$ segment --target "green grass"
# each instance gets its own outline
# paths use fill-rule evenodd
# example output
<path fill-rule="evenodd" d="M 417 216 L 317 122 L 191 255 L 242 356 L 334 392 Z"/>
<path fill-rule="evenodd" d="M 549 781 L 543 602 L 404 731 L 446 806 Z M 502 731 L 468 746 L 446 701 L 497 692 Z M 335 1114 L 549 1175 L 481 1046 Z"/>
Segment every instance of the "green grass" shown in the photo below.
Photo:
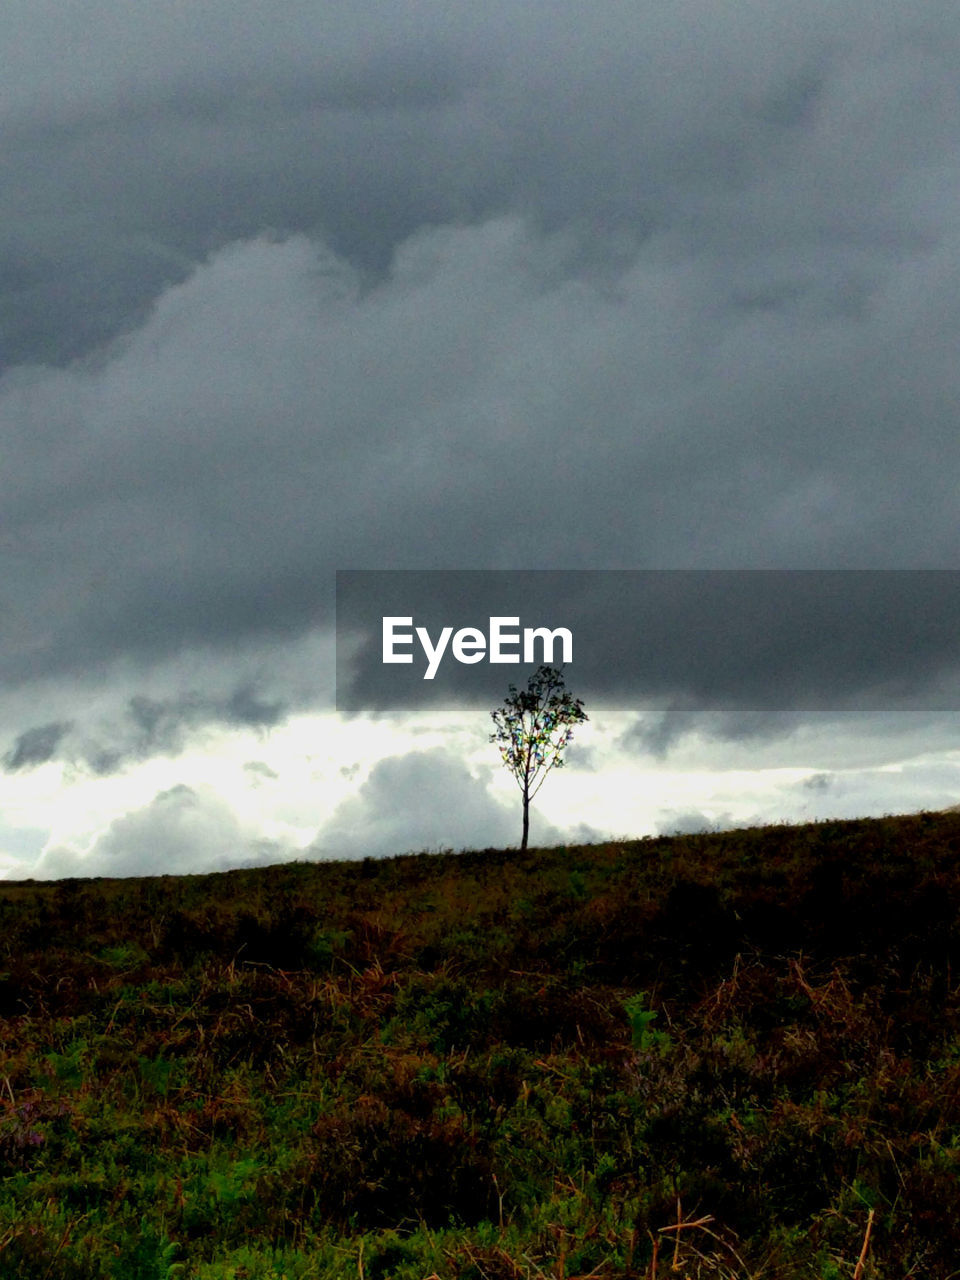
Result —
<path fill-rule="evenodd" d="M 628 1277 L 920 1277 L 947 1280 L 960 1262 L 960 814 L 924 814 L 552 849 L 415 856 L 357 863 L 303 864 L 206 876 L 0 884 L 0 1275 L 23 1280 L 232 1280 L 359 1277 L 363 1280 L 624 1280 Z"/>

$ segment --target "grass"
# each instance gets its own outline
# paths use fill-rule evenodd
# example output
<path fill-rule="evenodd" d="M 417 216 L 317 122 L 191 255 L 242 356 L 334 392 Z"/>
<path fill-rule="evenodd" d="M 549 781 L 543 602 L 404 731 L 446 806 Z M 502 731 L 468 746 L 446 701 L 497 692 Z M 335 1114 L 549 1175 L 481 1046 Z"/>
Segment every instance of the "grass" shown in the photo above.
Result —
<path fill-rule="evenodd" d="M 0 1275 L 26 1280 L 307 1280 L 656 1280 L 671 1277 L 947 1280 L 960 1272 L 960 814 L 920 815 L 526 851 L 497 850 L 269 868 L 199 876 L 0 883 Z"/>

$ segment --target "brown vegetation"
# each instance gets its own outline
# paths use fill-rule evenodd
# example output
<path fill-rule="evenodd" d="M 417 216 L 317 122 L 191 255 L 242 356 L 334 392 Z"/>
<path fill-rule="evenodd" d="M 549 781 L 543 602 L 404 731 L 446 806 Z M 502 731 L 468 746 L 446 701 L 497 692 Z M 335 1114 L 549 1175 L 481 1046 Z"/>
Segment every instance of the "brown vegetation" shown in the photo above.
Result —
<path fill-rule="evenodd" d="M 620 1280 L 663 1277 L 907 1277 L 946 1280 L 960 1263 L 960 815 L 942 813 L 520 852 L 494 851 L 281 867 L 201 876 L 0 885 L 0 1273 L 23 1280 L 144 1280 L 362 1276 L 362 1280 Z"/>

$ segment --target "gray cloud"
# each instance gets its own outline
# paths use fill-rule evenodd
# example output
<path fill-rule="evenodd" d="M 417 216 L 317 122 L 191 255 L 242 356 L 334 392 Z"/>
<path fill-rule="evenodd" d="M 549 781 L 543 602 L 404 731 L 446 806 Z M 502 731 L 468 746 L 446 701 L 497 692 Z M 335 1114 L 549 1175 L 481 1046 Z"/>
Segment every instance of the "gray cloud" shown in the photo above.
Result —
<path fill-rule="evenodd" d="M 129 752 L 145 757 L 159 749 L 170 751 L 180 750 L 189 731 L 199 724 L 212 723 L 261 729 L 273 727 L 283 719 L 284 709 L 281 703 L 264 701 L 250 687 L 239 687 L 224 700 L 194 693 L 164 700 L 136 695 L 129 700 L 128 711 L 134 734 Z"/>
<path fill-rule="evenodd" d="M 119 697 L 159 700 L 89 755 L 104 771 L 143 751 L 171 749 L 202 720 L 270 724 L 271 706 L 189 702 L 189 683 L 149 693 L 143 672 L 203 650 L 238 670 L 248 647 L 270 650 L 330 631 L 333 570 L 345 567 L 953 567 L 960 549 L 956 506 L 960 235 L 960 17 L 942 3 L 751 3 L 526 7 L 402 0 L 387 12 L 365 0 L 343 11 L 295 0 L 265 19 L 262 5 L 205 0 L 182 9 L 99 0 L 75 20 L 52 0 L 11 0 L 0 59 L 0 377 L 4 582 L 0 677 L 6 690 L 94 674 L 117 683 Z M 302 665 L 284 709 L 312 704 L 322 678 Z M 49 723 L 74 719 L 69 693 Z"/>
<path fill-rule="evenodd" d="M 443 849 L 473 849 L 519 844 L 521 817 L 519 794 L 516 808 L 508 808 L 489 793 L 490 769 L 477 776 L 442 748 L 385 758 L 377 763 L 355 794 L 342 803 L 314 839 L 309 855 L 316 857 L 351 858 Z M 565 834 L 544 819 L 531 805 L 530 844 L 549 844 L 587 840 L 597 835 L 584 824 Z"/>
<path fill-rule="evenodd" d="M 876 504 L 855 501 L 864 481 L 834 444 L 834 479 L 823 482 L 824 509 L 784 529 L 802 461 L 778 456 L 784 433 L 769 442 L 770 475 L 758 475 L 754 494 L 729 490 L 750 442 L 740 425 L 720 449 L 681 402 L 682 368 L 675 370 L 678 421 L 672 444 L 648 431 L 647 377 L 626 364 L 627 335 L 647 307 L 641 295 L 626 308 L 562 282 L 528 302 L 517 287 L 538 275 L 522 259 L 535 249 L 518 226 L 501 225 L 425 238 L 390 285 L 366 297 L 339 298 L 337 276 L 314 277 L 318 259 L 304 242 L 237 248 L 166 299 L 149 325 L 103 368 L 7 379 L 4 402 L 20 461 L 6 503 L 20 540 L 7 592 L 27 634 L 42 628 L 43 638 L 6 655 L 6 678 L 93 664 L 130 651 L 159 659 L 186 644 L 225 645 L 245 636 L 296 635 L 330 617 L 332 569 L 346 562 L 433 563 L 442 554 L 465 564 L 542 558 L 572 566 L 631 556 L 642 562 L 695 553 L 683 530 L 690 519 L 713 522 L 696 554 L 733 558 L 747 526 L 769 555 L 809 557 L 808 537 L 833 524 L 842 549 L 849 515 L 827 493 L 847 483 L 857 519 L 877 519 Z M 946 460 L 939 457 L 920 482 L 940 484 Z M 655 484 L 678 496 L 671 510 L 648 490 Z M 515 511 L 525 512 L 523 542 L 511 536 Z M 572 431 L 583 414 L 603 436 Z M 897 511 L 901 538 L 912 514 Z M 707 381 L 702 408 L 720 387 Z M 591 347 L 604 353 L 600 363 L 586 361 Z M 585 321 L 576 298 L 591 304 Z M 936 507 L 924 524 L 936 531 Z"/>
<path fill-rule="evenodd" d="M 822 772 L 812 775 L 803 781 L 801 785 L 803 790 L 815 793 L 824 793 L 830 791 L 834 784 L 834 780 L 831 774 Z"/>
<path fill-rule="evenodd" d="M 119 817 L 86 851 L 63 845 L 46 850 L 33 874 L 39 878 L 61 878 L 65 876 L 136 876 L 191 873 L 201 866 L 208 871 L 290 860 L 291 851 L 269 842 L 250 840 L 227 803 L 212 791 L 181 784 L 158 793 L 148 805 Z"/>
<path fill-rule="evenodd" d="M 8 773 L 39 765 L 56 758 L 88 768 L 99 774 L 109 774 L 130 763 L 160 754 L 178 755 L 207 724 L 262 729 L 273 727 L 285 717 L 282 703 L 264 701 L 251 686 L 241 685 L 222 698 L 189 692 L 164 699 L 137 694 L 129 698 L 119 712 L 98 721 L 56 722 L 33 728 L 20 735 L 1 763 Z"/>
<path fill-rule="evenodd" d="M 528 215 L 545 230 L 571 229 L 583 258 L 610 268 L 652 236 L 669 236 L 680 260 L 704 254 L 718 271 L 733 271 L 744 305 L 858 306 L 884 258 L 922 235 L 902 197 L 919 179 L 934 191 L 954 166 L 956 17 L 936 4 L 913 6 L 909 22 L 894 4 L 799 4 L 784 14 L 771 4 L 745 4 L 719 15 L 708 0 L 662 8 L 651 4 L 596 11 L 569 0 L 546 11 L 535 6 L 399 3 L 386 15 L 380 5 L 356 4 L 349 13 L 295 2 L 270 15 L 204 0 L 185 14 L 159 18 L 145 6 L 89 5 L 76 31 L 51 0 L 10 24 L 3 65 L 4 170 L 13 177 L 0 200 L 10 259 L 4 329 L 8 361 L 68 359 L 135 323 L 156 294 L 217 248 L 268 230 L 320 235 L 364 272 L 382 275 L 400 244 L 423 226 L 478 222 L 510 212 Z"/>
<path fill-rule="evenodd" d="M 4 170 L 14 176 L 0 202 L 7 239 L 5 362 L 63 360 L 131 327 L 164 286 L 183 279 L 210 252 L 268 230 L 320 235 L 363 272 L 382 276 L 399 246 L 420 228 L 521 213 L 547 231 L 566 229 L 576 237 L 580 259 L 615 268 L 652 237 L 668 237 L 679 261 L 700 257 L 737 278 L 733 294 L 746 308 L 859 307 L 888 255 L 914 247 L 930 229 L 927 204 L 953 172 L 957 99 L 952 69 L 958 42 L 956 17 L 927 4 L 907 22 L 894 4 L 799 5 L 785 15 L 769 4 L 743 5 L 720 16 L 706 0 L 662 10 L 653 4 L 597 13 L 576 2 L 518 12 L 515 5 L 397 4 L 388 16 L 371 4 L 333 15 L 296 2 L 266 22 L 206 0 L 186 15 L 159 20 L 144 6 L 91 5 L 65 45 L 61 6 L 40 3 L 12 29 L 3 69 Z"/>
<path fill-rule="evenodd" d="M 253 780 L 255 784 L 260 784 L 265 781 L 272 781 L 276 780 L 280 777 L 275 770 L 265 763 L 260 761 L 249 761 L 244 764 L 243 768 L 245 773 Z"/>
<path fill-rule="evenodd" d="M 129 699 L 123 719 L 112 726 L 109 738 L 90 736 L 77 745 L 73 759 L 91 766 L 95 772 L 108 773 L 129 762 L 146 759 L 157 754 L 178 755 L 200 727 L 211 724 L 262 729 L 276 725 L 284 716 L 282 704 L 262 702 L 250 688 L 240 687 L 224 700 L 192 692 L 166 699 L 135 695 Z"/>
<path fill-rule="evenodd" d="M 14 772 L 46 763 L 55 756 L 58 745 L 72 727 L 70 722 L 54 722 L 30 729 L 19 735 L 12 749 L 2 759 L 3 768 L 8 772 Z"/>
<path fill-rule="evenodd" d="M 695 706 L 688 698 L 640 715 L 618 738 L 618 745 L 627 751 L 648 754 L 658 759 L 665 759 L 686 736 L 703 735 L 724 742 L 742 742 L 754 744 L 775 739 L 782 748 L 784 740 L 802 720 L 798 713 L 786 710 L 762 711 L 740 708 L 732 711 L 718 712 L 703 706 Z"/>
<path fill-rule="evenodd" d="M 631 751 L 639 751 L 663 760 L 682 738 L 704 727 L 705 715 L 695 710 L 669 707 L 662 712 L 638 717 L 620 737 L 619 745 Z"/>
<path fill-rule="evenodd" d="M 855 817 L 870 814 L 912 812 L 941 809 L 957 795 L 960 781 L 956 764 L 948 759 L 901 760 L 894 764 L 875 768 L 848 765 L 834 772 L 816 774 L 794 787 L 795 794 L 804 801 L 797 818 L 817 820 L 833 817 Z M 785 793 L 782 798 L 789 809 L 789 798 Z M 898 753 L 894 750 L 888 753 L 895 760 Z"/>
<path fill-rule="evenodd" d="M 654 834 L 667 836 L 715 832 L 731 828 L 736 825 L 750 825 L 747 823 L 735 823 L 731 814 L 724 813 L 711 817 L 698 810 L 678 811 L 660 817 Z"/>

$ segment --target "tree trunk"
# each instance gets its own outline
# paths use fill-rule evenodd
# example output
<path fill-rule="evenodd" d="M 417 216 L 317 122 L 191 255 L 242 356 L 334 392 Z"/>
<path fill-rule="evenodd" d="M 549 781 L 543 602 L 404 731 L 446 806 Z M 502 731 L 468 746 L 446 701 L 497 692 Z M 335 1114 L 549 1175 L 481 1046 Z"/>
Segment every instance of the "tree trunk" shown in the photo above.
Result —
<path fill-rule="evenodd" d="M 522 835 L 521 852 L 526 851 L 528 842 L 529 824 L 529 796 L 524 792 L 523 799 L 523 828 Z"/>

